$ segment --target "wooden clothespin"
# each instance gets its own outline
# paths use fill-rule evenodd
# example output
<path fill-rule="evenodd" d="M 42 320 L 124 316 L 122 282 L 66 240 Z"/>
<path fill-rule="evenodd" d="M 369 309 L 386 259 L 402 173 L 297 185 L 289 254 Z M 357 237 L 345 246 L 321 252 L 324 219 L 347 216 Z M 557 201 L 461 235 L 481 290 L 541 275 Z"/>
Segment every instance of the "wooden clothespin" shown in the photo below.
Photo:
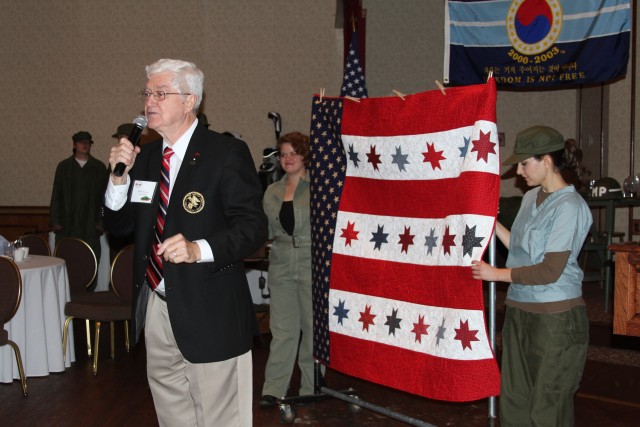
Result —
<path fill-rule="evenodd" d="M 399 97 L 404 101 L 406 95 L 394 89 L 393 88 L 392 93 Z"/>
<path fill-rule="evenodd" d="M 445 88 L 441 82 L 438 81 L 440 80 L 435 80 L 435 83 L 440 90 L 443 95 L 446 95 Z"/>
<path fill-rule="evenodd" d="M 360 99 L 358 98 L 353 97 L 346 95 L 348 96 L 344 96 L 344 98 L 358 103 L 360 102 Z"/>
<path fill-rule="evenodd" d="M 321 103 L 324 96 L 325 90 L 325 88 L 320 88 L 320 92 L 319 100 Z"/>

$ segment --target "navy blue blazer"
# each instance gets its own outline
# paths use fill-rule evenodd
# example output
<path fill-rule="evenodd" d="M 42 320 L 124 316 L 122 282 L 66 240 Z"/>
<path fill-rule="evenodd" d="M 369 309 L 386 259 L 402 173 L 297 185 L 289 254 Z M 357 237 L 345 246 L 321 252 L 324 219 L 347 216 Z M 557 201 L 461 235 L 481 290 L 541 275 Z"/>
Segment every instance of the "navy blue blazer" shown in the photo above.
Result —
<path fill-rule="evenodd" d="M 252 300 L 245 273 L 243 259 L 264 245 L 267 235 L 267 219 L 262 208 L 263 191 L 249 150 L 244 142 L 209 130 L 203 126 L 197 126 L 190 141 L 178 175 L 174 183 L 165 220 L 164 236 L 168 237 L 181 233 L 190 241 L 206 239 L 212 249 L 215 262 L 187 264 L 164 263 L 166 297 L 171 326 L 179 348 L 185 358 L 193 363 L 207 363 L 225 360 L 246 353 L 252 346 L 256 320 Z M 143 285 L 151 251 L 158 206 L 158 184 L 151 204 L 131 203 L 131 190 L 136 180 L 159 182 L 162 157 L 162 140 L 143 145 L 129 174 L 132 182 L 125 206 L 116 212 L 106 208 L 104 222 L 107 230 L 114 235 L 126 235 L 134 231 L 135 238 L 131 332 L 137 343 L 143 326 L 149 287 Z"/>

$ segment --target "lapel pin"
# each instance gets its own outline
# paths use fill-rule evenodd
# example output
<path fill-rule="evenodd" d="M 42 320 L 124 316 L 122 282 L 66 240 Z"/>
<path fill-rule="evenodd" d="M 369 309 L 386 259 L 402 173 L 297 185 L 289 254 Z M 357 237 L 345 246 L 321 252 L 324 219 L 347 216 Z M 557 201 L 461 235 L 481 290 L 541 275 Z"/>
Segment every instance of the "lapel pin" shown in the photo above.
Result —
<path fill-rule="evenodd" d="M 200 154 L 199 152 L 196 152 L 193 157 L 191 161 L 190 160 L 190 165 L 195 165 L 198 158 L 199 158 Z"/>

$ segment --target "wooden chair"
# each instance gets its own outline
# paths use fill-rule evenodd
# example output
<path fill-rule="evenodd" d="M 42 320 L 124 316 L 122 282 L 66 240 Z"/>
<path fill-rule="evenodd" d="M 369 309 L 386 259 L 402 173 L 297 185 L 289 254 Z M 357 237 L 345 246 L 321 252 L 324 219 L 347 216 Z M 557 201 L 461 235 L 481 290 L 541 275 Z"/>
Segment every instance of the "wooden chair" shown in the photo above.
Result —
<path fill-rule="evenodd" d="M 63 350 L 67 347 L 68 328 L 73 318 L 80 318 L 95 322 L 95 329 L 93 351 L 93 375 L 97 374 L 100 332 L 102 322 L 111 322 L 111 357 L 115 358 L 115 351 L 113 322 L 118 321 L 125 321 L 125 334 L 127 351 L 129 351 L 128 322 L 131 318 L 131 298 L 133 255 L 133 245 L 129 245 L 121 250 L 113 261 L 111 272 L 112 276 L 112 287 L 109 291 L 88 293 L 80 298 L 73 299 L 65 304 L 65 313 L 68 317 L 65 321 L 63 333 Z"/>
<path fill-rule="evenodd" d="M 4 325 L 11 320 L 20 305 L 22 293 L 22 282 L 20 272 L 15 263 L 9 257 L 0 256 L 0 320 L 2 324 L 2 328 L 0 331 L 0 346 L 9 345 L 13 348 L 15 355 L 24 396 L 27 396 L 28 392 L 27 384 L 20 351 L 18 345 L 9 338 L 8 331 L 4 329 Z"/>
<path fill-rule="evenodd" d="M 69 282 L 71 301 L 78 301 L 90 295 L 88 289 L 94 281 L 97 275 L 97 262 L 95 254 L 89 244 L 82 240 L 74 237 L 66 237 L 59 241 L 54 250 L 54 256 L 65 260 Z M 90 334 L 90 327 L 89 320 L 86 320 L 87 354 L 90 358 L 92 353 Z M 62 351 L 66 354 L 66 344 Z"/>
<path fill-rule="evenodd" d="M 602 287 L 605 277 L 605 265 L 607 261 L 606 250 L 607 252 L 607 244 L 606 240 L 598 231 L 595 225 L 592 224 L 584 244 L 580 255 L 584 277 L 583 282 L 599 282 Z M 596 259 L 592 262 L 590 262 L 590 253 L 594 253 L 596 255 Z"/>
<path fill-rule="evenodd" d="M 28 234 L 22 236 L 18 239 L 22 241 L 22 245 L 29 248 L 29 254 L 47 256 L 51 256 L 51 250 L 48 241 L 42 236 L 38 234 Z"/>
<path fill-rule="evenodd" d="M 600 283 L 600 287 L 604 287 L 605 299 L 604 310 L 606 313 L 609 309 L 609 300 L 611 293 L 612 282 L 610 277 L 613 271 L 614 264 L 608 252 L 608 245 L 609 239 L 605 231 L 598 231 L 595 224 L 592 224 L 580 254 L 581 263 L 581 267 L 584 273 L 583 283 L 596 282 Z M 613 233 L 612 238 L 618 238 L 621 243 L 624 238 L 624 233 Z M 589 257 L 590 253 L 594 253 L 596 255 L 595 259 Z"/>

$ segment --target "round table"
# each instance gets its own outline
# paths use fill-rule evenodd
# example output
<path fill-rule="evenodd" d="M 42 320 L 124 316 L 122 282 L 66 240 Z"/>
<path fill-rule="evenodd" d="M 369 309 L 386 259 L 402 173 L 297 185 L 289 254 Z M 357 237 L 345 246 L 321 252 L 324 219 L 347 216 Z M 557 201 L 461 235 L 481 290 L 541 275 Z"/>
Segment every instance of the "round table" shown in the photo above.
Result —
<path fill-rule="evenodd" d="M 75 359 L 73 331 L 70 327 L 66 362 L 63 362 L 62 339 L 62 332 L 65 320 L 64 307 L 70 298 L 68 278 L 65 262 L 62 258 L 35 255 L 31 255 L 24 261 L 16 263 L 20 270 L 22 281 L 22 300 L 15 315 L 5 326 L 11 340 L 19 346 L 23 361 L 26 376 L 45 376 L 52 372 L 63 372 Z M 11 382 L 19 377 L 15 356 L 10 346 L 2 346 L 0 350 L 0 382 Z"/>

